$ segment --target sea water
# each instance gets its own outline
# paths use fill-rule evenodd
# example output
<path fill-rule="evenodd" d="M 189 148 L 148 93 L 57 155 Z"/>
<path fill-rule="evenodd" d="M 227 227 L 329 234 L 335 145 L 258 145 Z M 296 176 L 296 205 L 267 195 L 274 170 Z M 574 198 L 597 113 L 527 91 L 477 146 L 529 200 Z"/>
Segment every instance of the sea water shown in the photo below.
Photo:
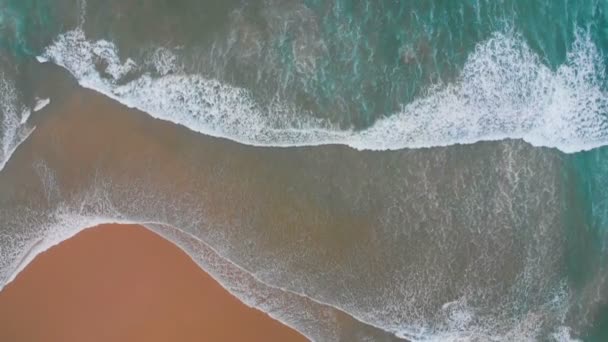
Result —
<path fill-rule="evenodd" d="M 262 1 L 149 1 L 1 0 L 0 5 L 0 42 L 2 61 L 2 160 L 4 164 L 30 132 L 26 113 L 37 106 L 22 73 L 35 58 L 62 66 L 83 85 L 151 116 L 181 125 L 195 132 L 269 149 L 268 163 L 296 159 L 302 170 L 284 166 L 289 175 L 264 169 L 257 175 L 274 175 L 278 182 L 327 209 L 294 219 L 287 215 L 274 220 L 236 209 L 234 218 L 256 225 L 298 225 L 278 243 L 294 248 L 279 250 L 307 265 L 307 274 L 294 274 L 294 263 L 278 263 L 272 271 L 265 270 L 272 260 L 260 248 L 251 250 L 259 256 L 249 259 L 232 249 L 228 257 L 270 283 L 344 310 L 363 322 L 412 339 L 549 340 L 572 336 L 595 342 L 606 338 L 605 234 L 608 217 L 605 194 L 608 98 L 607 94 L 608 2 L 599 0 L 517 1 L 348 1 L 344 0 Z M 314 244 L 324 256 L 311 255 L 291 244 L 306 231 L 314 231 Z M 262 185 L 249 186 L 252 195 L 266 193 Z M 329 262 L 332 276 L 318 277 Z M 304 204 L 285 200 L 294 210 Z"/>

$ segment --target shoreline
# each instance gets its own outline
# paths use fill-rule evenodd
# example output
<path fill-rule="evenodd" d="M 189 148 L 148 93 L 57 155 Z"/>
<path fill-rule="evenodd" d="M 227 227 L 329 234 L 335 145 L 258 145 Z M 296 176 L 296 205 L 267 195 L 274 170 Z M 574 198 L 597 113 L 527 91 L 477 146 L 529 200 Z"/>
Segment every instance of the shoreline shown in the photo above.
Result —
<path fill-rule="evenodd" d="M 382 337 L 382 341 L 409 341 L 404 337 L 398 337 L 382 328 L 363 321 L 345 312 L 329 303 L 321 302 L 302 293 L 297 293 L 287 289 L 276 287 L 266 283 L 238 265 L 219 254 L 219 252 L 205 242 L 185 231 L 160 222 L 140 222 L 129 220 L 108 219 L 89 219 L 90 223 L 79 226 L 75 230 L 71 228 L 63 230 L 60 239 L 55 234 L 53 239 L 47 242 L 48 235 L 34 242 L 19 260 L 16 267 L 5 283 L 0 284 L 0 295 L 8 287 L 39 257 L 88 230 L 106 226 L 139 226 L 150 233 L 158 236 L 186 255 L 188 259 L 197 264 L 198 269 L 209 276 L 222 287 L 225 291 L 244 305 L 265 315 L 304 336 L 307 340 L 314 341 L 315 339 L 282 319 L 251 303 L 245 301 L 230 288 L 235 284 L 230 284 L 213 270 L 209 269 L 200 264 L 210 262 L 204 258 L 198 259 L 191 255 L 192 251 L 184 246 L 194 239 L 201 246 L 212 251 L 213 255 L 211 263 L 217 262 L 218 258 L 233 271 L 236 270 L 253 279 L 259 285 L 266 287 L 272 291 L 280 292 L 288 296 L 300 297 L 301 300 L 310 301 L 315 305 L 325 306 L 334 311 L 339 317 L 334 328 L 339 335 L 343 334 L 345 330 L 349 330 L 352 325 L 358 325 L 369 326 L 362 329 L 372 336 Z M 375 328 L 379 332 L 374 332 Z"/>
<path fill-rule="evenodd" d="M 97 246 L 103 241 L 109 242 L 119 245 L 118 253 L 122 253 L 129 252 L 124 248 L 127 247 L 127 242 L 121 242 L 116 239 L 121 238 L 130 240 L 130 243 L 140 243 L 144 241 L 143 247 L 150 246 L 155 247 L 157 252 L 161 253 L 171 260 L 175 262 L 177 267 L 190 269 L 190 274 L 183 274 L 182 277 L 197 278 L 205 278 L 206 286 L 210 286 L 215 294 L 220 297 L 219 292 L 223 293 L 221 296 L 232 299 L 226 299 L 228 303 L 237 303 L 243 308 L 238 310 L 245 311 L 250 310 L 256 314 L 247 314 L 252 317 L 257 316 L 257 318 L 252 318 L 256 322 L 255 326 L 262 326 L 266 325 L 273 326 L 277 333 L 282 334 L 281 336 L 289 336 L 289 341 L 305 341 L 307 339 L 294 329 L 273 318 L 266 313 L 258 309 L 248 306 L 228 291 L 210 274 L 203 269 L 181 248 L 153 230 L 142 225 L 110 224 L 106 224 L 82 229 L 71 237 L 56 245 L 51 247 L 35 256 L 31 262 L 25 266 L 12 282 L 6 284 L 5 288 L 0 291 L 0 301 L 4 300 L 6 303 L 6 297 L 11 295 L 15 291 L 19 292 L 19 289 L 25 279 L 31 278 L 33 273 L 38 272 L 49 273 L 54 278 L 44 284 L 49 284 L 57 277 L 57 273 L 65 272 L 69 273 L 70 269 L 55 269 L 55 271 L 47 269 L 39 269 L 41 263 L 49 263 L 49 259 L 59 256 L 63 253 L 63 262 L 72 265 L 74 262 L 79 263 L 66 258 L 66 253 L 69 257 L 70 250 L 78 250 L 78 243 L 88 243 L 89 246 L 80 247 L 80 252 L 86 252 L 87 248 L 98 251 L 104 246 Z M 132 258 L 137 259 L 137 248 L 132 248 Z M 77 280 L 86 282 L 87 278 L 79 275 Z M 114 264 L 105 266 L 113 266 L 119 269 L 125 265 Z M 182 289 L 188 288 L 188 284 L 184 283 L 180 285 Z M 137 279 L 131 279 L 131 281 L 141 281 L 141 273 Z M 32 297 L 22 295 L 16 300 Z M 95 269 L 93 273 L 104 267 L 103 264 Z M 69 277 L 62 277 L 61 280 L 69 282 Z M 273 323 L 259 323 L 265 320 L 273 321 Z M 17 322 L 28 322 L 28 320 L 21 320 L 17 319 Z M 86 291 L 86 289 L 72 289 L 79 291 Z M 93 274 L 91 277 L 95 278 L 100 276 Z M 92 239 L 96 234 L 98 240 Z M 158 263 L 164 260 L 157 258 Z M 47 300 L 53 300 L 53 298 L 43 298 Z M 36 311 L 31 312 L 27 312 L 36 315 Z M 137 237 L 139 240 L 134 240 L 133 237 Z M 199 272 L 194 272 L 194 267 Z M 280 324 L 281 328 L 275 328 Z M 1 321 L 7 322 L 6 318 Z M 47 295 L 45 290 L 43 296 Z M 153 278 L 160 281 L 160 278 Z M 195 314 L 190 316 L 197 317 Z M 116 235 L 114 238 L 110 235 Z M 117 282 L 121 279 L 115 279 Z M 190 264 L 185 266 L 182 264 Z M 141 267 L 149 267 L 145 265 Z M 20 310 L 23 306 L 19 306 Z"/>

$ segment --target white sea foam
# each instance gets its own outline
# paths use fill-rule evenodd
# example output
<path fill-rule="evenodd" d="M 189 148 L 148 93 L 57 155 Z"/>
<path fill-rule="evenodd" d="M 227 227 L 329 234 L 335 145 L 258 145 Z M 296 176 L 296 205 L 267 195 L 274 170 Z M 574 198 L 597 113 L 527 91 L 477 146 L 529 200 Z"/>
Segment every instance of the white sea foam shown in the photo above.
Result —
<path fill-rule="evenodd" d="M 246 305 L 261 310 L 280 322 L 298 331 L 312 341 L 340 341 L 339 334 L 343 323 L 347 329 L 352 329 L 352 323 L 345 320 L 339 321 L 333 307 L 316 302 L 310 298 L 271 286 L 259 280 L 242 268 L 219 255 L 213 248 L 198 238 L 163 223 L 128 219 L 123 217 L 99 216 L 89 216 L 60 209 L 51 215 L 49 224 L 38 228 L 37 238 L 30 237 L 21 247 L 17 257 L 17 263 L 11 269 L 3 269 L 11 274 L 0 274 L 0 291 L 34 260 L 36 256 L 87 229 L 104 224 L 139 224 L 159 234 L 179 247 L 191 257 L 204 271 L 208 273 L 229 292 Z"/>
<path fill-rule="evenodd" d="M 355 319 L 337 318 L 340 313 L 331 306 L 319 303 L 308 297 L 274 287 L 264 282 L 218 253 L 215 249 L 200 238 L 172 226 L 167 222 L 146 219 L 138 215 L 126 214 L 109 197 L 107 181 L 99 180 L 90 187 L 84 187 L 83 191 L 73 198 L 64 195 L 55 173 L 43 160 L 36 160 L 32 166 L 39 179 L 42 192 L 47 203 L 55 204 L 51 210 L 39 208 L 35 211 L 38 217 L 30 217 L 32 206 L 27 206 L 26 213 L 0 209 L 0 217 L 3 217 L 3 227 L 13 234 L 5 234 L 0 229 L 0 291 L 33 261 L 37 255 L 89 228 L 104 224 L 139 224 L 157 233 L 176 245 L 189 255 L 204 271 L 208 273 L 229 292 L 247 305 L 261 310 L 277 320 L 297 330 L 313 341 L 339 341 L 340 329 L 353 329 L 353 323 L 358 324 Z M 367 334 L 365 326 L 361 331 L 362 337 Z"/>
<path fill-rule="evenodd" d="M 47 223 L 35 228 L 36 235 L 27 237 L 25 243 L 21 245 L 13 267 L 0 269 L 7 273 L 0 273 L 0 291 L 7 285 L 41 253 L 76 235 L 86 229 L 104 224 L 139 224 L 159 234 L 179 247 L 228 291 L 246 305 L 262 310 L 278 321 L 299 331 L 312 341 L 341 341 L 340 329 L 353 329 L 352 323 L 357 321 L 369 324 L 355 315 L 353 321 L 345 321 L 345 317 L 337 318 L 335 309 L 343 311 L 344 309 L 317 300 L 301 293 L 295 293 L 283 288 L 278 288 L 266 283 L 220 254 L 212 247 L 199 238 L 165 223 L 131 218 L 118 213 L 111 214 L 113 206 L 110 202 L 101 205 L 109 215 L 91 215 L 65 207 L 60 207 L 54 212 L 49 214 Z M 443 309 L 447 315 L 449 328 L 444 332 L 427 331 L 424 326 L 405 325 L 395 334 L 400 338 L 422 342 L 467 342 L 487 340 L 496 341 L 536 341 L 535 335 L 538 331 L 535 325 L 537 317 L 531 315 L 514 326 L 506 336 L 490 336 L 473 321 L 472 309 L 467 306 L 464 300 L 444 304 Z M 550 337 L 557 342 L 575 342 L 580 340 L 572 338 L 568 327 L 560 326 Z M 359 332 L 357 341 L 374 341 L 373 335 L 365 339 L 366 329 Z M 55 188 L 54 180 L 44 186 L 51 185 L 50 192 Z M 48 169 L 45 169 L 43 177 L 48 178 Z M 0 250 L 3 254 L 10 249 Z M 102 197 L 101 201 L 108 201 Z"/>
<path fill-rule="evenodd" d="M 0 233 L 0 288 L 13 279 L 37 254 L 73 236 L 86 227 L 108 222 L 137 223 L 152 227 L 160 225 L 183 228 L 182 233 L 189 232 L 189 237 L 166 234 L 167 238 L 177 244 L 236 296 L 249 305 L 257 307 L 319 341 L 339 341 L 342 336 L 334 329 L 344 318 L 336 319 L 333 307 L 352 315 L 355 319 L 391 332 L 397 332 L 413 341 L 533 341 L 540 328 L 543 315 L 548 311 L 566 312 L 569 298 L 561 293 L 547 305 L 555 309 L 532 310 L 521 319 L 504 321 L 500 318 L 479 316 L 465 297 L 443 305 L 434 324 L 415 321 L 416 317 L 404 316 L 396 319 L 391 311 L 382 305 L 377 310 L 366 311 L 360 300 L 366 297 L 357 297 L 350 303 L 340 302 L 328 303 L 302 293 L 275 287 L 271 280 L 264 283 L 256 272 L 249 273 L 232 262 L 226 254 L 222 254 L 222 243 L 205 245 L 207 252 L 203 252 L 198 248 L 187 248 L 187 242 L 181 238 L 202 240 L 210 238 L 198 225 L 204 225 L 205 219 L 201 211 L 174 198 L 172 203 L 145 183 L 129 182 L 127 196 L 122 192 L 126 187 L 100 174 L 93 177 L 91 186 L 82 185 L 81 189 L 64 191 L 60 178 L 43 160 L 36 160 L 32 166 L 40 182 L 40 188 L 33 191 L 43 197 L 21 206 L 24 211 L 0 209 L 3 226 L 8 229 Z M 397 306 L 402 304 L 403 297 L 398 294 L 391 297 Z M 29 179 L 29 184 L 35 187 L 36 182 Z M 494 330 L 497 336 L 487 334 Z M 172 208 L 165 212 L 161 208 Z"/>
<path fill-rule="evenodd" d="M 1 120 L 0 125 L 0 171 L 4 168 L 11 156 L 21 143 L 26 140 L 34 129 L 27 126 L 27 120 L 30 114 L 28 109 L 19 105 L 15 87 L 11 81 L 0 72 L 0 116 Z"/>
<path fill-rule="evenodd" d="M 138 70 L 138 64 L 134 60 L 121 61 L 114 44 L 104 40 L 89 42 L 81 30 L 74 30 L 61 35 L 41 56 L 69 70 L 83 86 L 99 91 L 127 105 L 144 111 L 157 118 L 183 125 L 195 131 L 213 136 L 227 138 L 246 144 L 262 146 L 289 146 L 335 144 L 345 144 L 357 149 L 388 150 L 452 145 L 510 138 L 523 139 L 534 145 L 555 147 L 565 152 L 576 152 L 608 144 L 608 124 L 604 115 L 608 112 L 608 94 L 602 88 L 605 71 L 600 54 L 592 42 L 580 33 L 564 63 L 555 71 L 544 65 L 536 54 L 517 35 L 497 33 L 489 40 L 479 44 L 469 58 L 455 83 L 435 86 L 423 97 L 403 106 L 401 111 L 378 121 L 369 128 L 361 131 L 341 130 L 326 123 L 294 112 L 292 107 L 279 101 L 264 107 L 255 102 L 248 91 L 195 75 L 180 73 L 165 74 L 172 62 L 170 53 L 160 53 L 155 57 L 169 56 L 167 60 L 153 62 L 161 66 L 160 77 L 154 77 L 147 73 L 126 83 L 118 82 L 125 76 Z M 101 59 L 106 67 L 103 78 L 95 66 Z M 277 119 L 286 116 L 291 119 L 284 123 Z"/>
<path fill-rule="evenodd" d="M 34 106 L 33 111 L 36 112 L 41 110 L 47 106 L 49 103 L 50 105 L 50 99 L 48 98 L 44 99 L 36 98 L 36 102 Z"/>
<path fill-rule="evenodd" d="M 85 86 L 101 92 L 123 103 L 140 109 L 155 117 L 176 123 L 205 134 L 228 138 L 247 144 L 267 146 L 315 145 L 333 143 L 344 144 L 360 149 L 396 149 L 446 145 L 509 138 L 522 138 L 536 145 L 556 147 L 568 153 L 604 145 L 607 139 L 603 115 L 606 111 L 608 98 L 601 85 L 604 71 L 599 54 L 593 44 L 583 36 L 577 40 L 565 64 L 554 71 L 544 65 L 535 54 L 516 37 L 500 34 L 480 45 L 470 57 L 456 83 L 431 88 L 426 96 L 404 106 L 400 112 L 379 121 L 367 130 L 356 132 L 339 130 L 319 121 L 304 118 L 296 124 L 275 121 L 273 112 L 292 110 L 289 106 L 278 102 L 269 108 L 263 108 L 253 100 L 248 91 L 197 76 L 174 73 L 174 60 L 166 50 L 155 55 L 153 65 L 157 66 L 159 77 L 146 74 L 125 83 L 126 77 L 141 71 L 134 60 L 120 61 L 114 44 L 106 41 L 89 42 L 81 31 L 75 30 L 60 36 L 41 56 L 66 68 Z M 471 310 L 465 306 L 447 305 L 446 309 L 456 329 L 464 332 L 439 338 L 446 340 L 468 340 L 467 326 L 470 322 Z M 429 341 L 429 333 L 411 326 L 402 328 L 403 335 Z M 101 59 L 105 68 L 103 77 L 96 68 Z M 46 241 L 58 241 L 66 237 L 62 236 Z M 534 330 L 523 327 L 520 331 L 529 332 Z M 554 336 L 566 336 L 561 330 Z"/>

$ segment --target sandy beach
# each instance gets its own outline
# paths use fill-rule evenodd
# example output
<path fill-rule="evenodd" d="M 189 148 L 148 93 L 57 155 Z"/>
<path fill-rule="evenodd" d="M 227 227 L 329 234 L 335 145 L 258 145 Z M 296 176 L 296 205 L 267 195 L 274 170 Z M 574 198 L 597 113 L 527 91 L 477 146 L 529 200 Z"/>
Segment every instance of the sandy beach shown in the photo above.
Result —
<path fill-rule="evenodd" d="M 181 247 L 242 301 L 281 319 L 314 340 L 343 341 L 367 340 L 390 341 L 397 339 L 393 334 L 363 323 L 335 307 L 316 302 L 298 294 L 300 290 L 286 285 L 293 277 L 275 278 L 278 269 L 293 269 L 294 285 L 299 282 L 304 265 L 298 261 L 303 255 L 322 258 L 306 265 L 307 272 L 326 277 L 318 268 L 335 256 L 339 260 L 352 255 L 353 232 L 367 229 L 363 222 L 343 212 L 344 216 L 330 218 L 316 200 L 301 195 L 326 186 L 311 178 L 310 167 L 317 164 L 316 151 L 325 160 L 325 154 L 343 152 L 342 158 L 356 158 L 354 151 L 341 147 L 329 147 L 327 151 L 308 148 L 290 150 L 257 148 L 202 135 L 165 121 L 152 119 L 143 112 L 128 108 L 95 92 L 79 87 L 64 70 L 47 64 L 34 66 L 30 75 L 41 81 L 37 90 L 40 98 L 51 98 L 51 103 L 42 110 L 33 114 L 31 120 L 36 129 L 20 147 L 0 175 L 0 203 L 12 210 L 2 217 L 8 236 L 13 234 L 24 241 L 39 242 L 41 226 L 21 220 L 34 210 L 39 213 L 41 222 L 53 217 L 62 221 L 47 231 L 56 236 L 50 239 L 59 242 L 81 228 L 99 224 L 98 216 L 107 221 L 154 222 L 179 229 L 200 240 L 193 244 L 209 251 L 198 259 L 189 241 Z M 23 261 L 9 249 L 2 252 L 7 256 L 2 262 L 13 269 Z M 232 269 L 217 268 L 216 258 L 224 259 L 220 263 L 236 264 Z M 308 214 L 322 220 L 309 222 L 299 219 Z M 256 221 L 247 222 L 249 215 L 257 215 Z M 297 186 L 291 189 L 284 186 L 286 181 Z M 288 252 L 299 257 L 283 258 Z M 160 234 L 173 242 L 175 237 Z M 330 291 L 344 291 L 342 286 Z"/>
<path fill-rule="evenodd" d="M 64 341 L 307 341 L 303 336 L 260 311 L 246 306 L 220 286 L 216 281 L 198 267 L 183 251 L 156 234 L 140 226 L 106 225 L 87 229 L 36 257 L 16 279 L 0 292 L 0 341 Z"/>
<path fill-rule="evenodd" d="M 444 148 L 384 152 L 358 151 L 342 146 L 283 148 L 261 148 L 206 136 L 127 107 L 90 90 L 79 88 L 63 70 L 44 64 L 30 74 L 45 80 L 36 94 L 41 98 L 51 98 L 51 104 L 30 118 L 36 130 L 17 150 L 0 176 L 0 203 L 10 210 L 3 218 L 10 241 L 35 242 L 41 237 L 95 225 L 88 220 L 101 217 L 108 221 L 154 222 L 178 228 L 204 242 L 222 256 L 255 277 L 248 288 L 239 293 L 239 298 L 256 298 L 250 304 L 272 314 L 316 340 L 329 341 L 392 340 L 402 321 L 398 313 L 415 312 L 422 322 L 433 318 L 445 303 L 457 299 L 470 288 L 470 283 L 497 290 L 495 299 L 508 306 L 521 299 L 502 284 L 516 284 L 523 264 L 511 262 L 528 251 L 526 245 L 519 244 L 521 235 L 505 228 L 524 219 L 534 220 L 542 227 L 554 227 L 559 193 L 559 172 L 540 172 L 544 170 L 559 170 L 560 156 L 518 142 L 490 143 Z M 523 198 L 532 190 L 539 194 L 541 217 L 518 206 L 516 212 L 502 210 L 506 204 L 501 201 L 492 202 L 492 207 L 479 213 L 505 224 L 487 227 L 479 216 L 461 215 L 471 208 L 482 208 L 488 195 L 494 198 Z M 549 275 L 558 272 L 560 259 L 539 259 L 538 269 Z M 543 244 L 551 242 L 559 247 L 561 229 L 543 231 Z M 522 170 L 531 180 L 524 188 L 510 170 Z M 5 251 L 7 268 L 20 262 L 18 254 Z M 482 177 L 489 191 L 466 185 Z M 257 291 L 261 282 L 286 291 Z M 422 202 L 415 194 L 430 193 L 432 200 Z M 435 245 L 445 249 L 441 255 L 430 255 Z M 240 283 L 229 277 L 221 283 L 230 285 Z M 35 212 L 38 225 L 32 226 L 31 212 Z M 486 305 L 495 309 L 496 302 L 488 299 Z M 416 336 L 415 328 L 404 336 Z M 491 227 L 491 240 L 484 240 Z M 473 246 L 469 241 L 487 241 Z M 58 226 L 45 227 L 46 221 Z M 391 308 L 377 312 L 376 307 Z"/>

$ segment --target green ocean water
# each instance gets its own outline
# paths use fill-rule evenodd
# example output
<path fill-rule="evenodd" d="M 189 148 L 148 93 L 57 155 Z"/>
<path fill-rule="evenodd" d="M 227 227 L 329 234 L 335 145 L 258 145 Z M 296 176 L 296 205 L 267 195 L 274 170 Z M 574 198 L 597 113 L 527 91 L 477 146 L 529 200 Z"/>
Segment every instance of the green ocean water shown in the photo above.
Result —
<path fill-rule="evenodd" d="M 172 1 L 159 0 L 131 1 L 89 1 L 86 25 L 91 37 L 105 38 L 116 43 L 125 57 L 138 57 L 146 54 L 151 46 L 179 47 L 185 70 L 197 71 L 255 91 L 261 99 L 279 97 L 312 109 L 318 115 L 346 127 L 367 127 L 381 117 L 390 115 L 426 92 L 429 86 L 453 81 L 477 45 L 497 32 L 519 34 L 545 64 L 554 69 L 564 63 L 577 35 L 588 36 L 600 51 L 608 49 L 608 4 L 602 0 L 511 1 L 352 1 L 346 0 L 324 1 L 278 1 L 270 6 L 260 2 L 243 3 L 238 1 L 221 2 L 184 0 Z M 37 55 L 57 33 L 74 25 L 79 5 L 75 0 L 50 1 L 46 0 L 2 0 L 2 46 L 13 53 Z M 257 90 L 260 81 L 267 86 Z M 132 14 L 122 16 L 121 11 Z M 248 35 L 238 35 L 246 30 Z M 213 52 L 203 52 L 212 47 Z"/>
<path fill-rule="evenodd" d="M 572 200 L 564 209 L 564 216 L 568 223 L 566 237 L 569 246 L 568 261 L 566 271 L 573 287 L 582 290 L 598 276 L 606 272 L 607 242 L 608 199 L 605 190 L 608 180 L 607 148 L 600 148 L 592 151 L 579 153 L 567 157 L 566 169 L 570 169 L 571 175 L 565 180 L 572 191 Z M 594 321 L 590 330 L 583 335 L 585 341 L 605 341 L 608 337 L 607 321 L 608 317 L 608 307 L 603 300 L 599 302 L 603 303 L 599 308 Z M 600 288 L 600 293 L 604 292 Z"/>
<path fill-rule="evenodd" d="M 606 90 L 608 55 L 608 0 L 537 0 L 390 1 L 322 0 L 282 1 L 123 0 L 87 1 L 86 6 L 74 0 L 0 0 L 0 56 L 14 64 L 26 63 L 42 53 L 59 34 L 81 26 L 89 40 L 105 40 L 115 43 L 121 62 L 131 58 L 140 66 L 113 79 L 118 86 L 144 75 L 163 76 L 183 73 L 200 75 L 248 90 L 259 103 L 286 102 L 303 111 L 297 112 L 334 127 L 363 131 L 383 119 L 394 117 L 402 108 L 430 94 L 433 89 L 458 82 L 463 69 L 476 53 L 484 56 L 479 65 L 497 64 L 482 70 L 489 72 L 521 61 L 529 49 L 535 57 L 534 61 L 554 72 L 569 63 L 572 55 L 577 55 L 581 40 L 597 49 L 599 59 L 596 74 L 584 77 L 602 90 Z M 562 189 L 560 205 L 565 251 L 562 274 L 573 294 L 568 318 L 576 322 L 576 316 L 592 308 L 591 320 L 580 324 L 582 330 L 575 333 L 586 341 L 608 341 L 608 285 L 602 279 L 607 274 L 608 194 L 608 147 L 599 148 L 569 154 L 560 152 Z M 150 61 L 158 57 L 158 47 L 170 51 L 173 64 L 166 71 Z M 505 130 L 508 138 L 522 138 L 498 118 L 489 117 L 479 121 Z M 525 97 L 527 93 L 510 90 L 500 94 L 500 84 L 492 86 L 502 97 Z M 598 118 L 606 118 L 608 109 L 601 104 L 589 107 Z M 102 77 L 109 78 L 108 63 L 101 57 L 97 67 Z M 511 50 L 484 57 L 487 49 L 506 47 Z M 271 121 L 296 120 L 293 116 L 277 114 Z M 426 116 L 413 114 L 409 121 L 425 120 Z M 595 128 L 602 137 L 607 126 Z M 484 97 L 482 101 L 491 102 L 493 97 Z M 493 39 L 500 43 L 483 45 Z M 483 83 L 483 74 L 474 82 Z M 81 8 L 86 8 L 82 23 Z M 583 72 L 575 67 L 573 75 Z M 539 69 L 529 68 L 532 74 Z"/>

